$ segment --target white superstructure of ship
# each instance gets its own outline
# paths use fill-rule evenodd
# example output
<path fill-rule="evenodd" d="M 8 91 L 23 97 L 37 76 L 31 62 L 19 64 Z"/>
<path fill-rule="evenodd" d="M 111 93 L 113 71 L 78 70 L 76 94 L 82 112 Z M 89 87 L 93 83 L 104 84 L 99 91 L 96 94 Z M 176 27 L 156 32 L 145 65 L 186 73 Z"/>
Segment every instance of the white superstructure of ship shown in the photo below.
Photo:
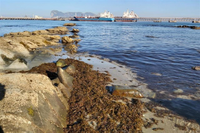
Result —
<path fill-rule="evenodd" d="M 103 18 L 115 18 L 113 17 L 115 16 L 108 11 L 103 12 L 105 13 L 100 13 L 100 17 Z"/>
<path fill-rule="evenodd" d="M 125 13 L 124 11 L 123 18 L 138 18 L 139 16 L 135 13 L 132 11 L 130 13 L 128 9 Z"/>

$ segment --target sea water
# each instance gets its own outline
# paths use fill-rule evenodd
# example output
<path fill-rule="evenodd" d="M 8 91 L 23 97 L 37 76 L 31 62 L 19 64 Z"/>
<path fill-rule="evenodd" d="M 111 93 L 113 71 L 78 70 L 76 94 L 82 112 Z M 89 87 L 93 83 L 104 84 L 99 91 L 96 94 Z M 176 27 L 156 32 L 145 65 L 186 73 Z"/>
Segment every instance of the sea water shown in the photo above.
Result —
<path fill-rule="evenodd" d="M 195 66 L 200 66 L 200 30 L 196 30 L 188 28 L 178 28 L 175 26 L 183 25 L 196 26 L 200 26 L 200 24 L 196 24 L 189 22 L 181 22 L 173 23 L 163 22 L 159 23 L 149 22 L 139 22 L 135 23 L 127 22 L 118 22 L 114 23 L 104 22 L 74 22 L 78 25 L 75 27 L 71 27 L 68 29 L 76 28 L 80 30 L 79 35 L 82 41 L 78 44 L 80 45 L 78 52 L 81 53 L 87 52 L 90 54 L 100 55 L 111 60 L 116 61 L 131 68 L 132 71 L 137 73 L 140 78 L 139 79 L 148 84 L 148 87 L 156 92 L 157 96 L 154 100 L 160 103 L 179 114 L 188 118 L 196 120 L 200 123 L 200 72 L 190 69 Z M 10 32 L 32 31 L 51 28 L 58 26 L 61 26 L 68 21 L 64 21 L 21 20 L 20 20 L 0 20 L 0 36 Z M 177 98 L 177 94 L 173 92 L 178 89 L 182 89 L 184 92 L 178 95 L 184 95 L 181 97 Z M 191 100 L 193 94 L 197 98 Z M 190 96 L 190 100 L 186 97 L 183 96 Z"/>

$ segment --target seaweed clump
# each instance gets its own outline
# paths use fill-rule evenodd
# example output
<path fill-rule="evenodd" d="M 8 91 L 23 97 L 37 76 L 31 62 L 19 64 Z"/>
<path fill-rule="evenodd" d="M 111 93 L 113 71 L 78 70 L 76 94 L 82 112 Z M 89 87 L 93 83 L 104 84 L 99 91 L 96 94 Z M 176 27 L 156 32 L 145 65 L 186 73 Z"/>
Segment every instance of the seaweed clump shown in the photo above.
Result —
<path fill-rule="evenodd" d="M 22 73 L 36 73 L 43 74 L 49 77 L 51 80 L 57 78 L 58 77 L 57 72 L 57 67 L 55 63 L 44 63 L 38 66 L 34 67 L 28 71 L 19 71 Z"/>
<path fill-rule="evenodd" d="M 104 131 L 111 132 L 142 132 L 141 129 L 143 122 L 141 118 L 142 116 L 142 105 L 140 101 L 134 99 L 131 101 L 125 98 L 111 95 L 106 89 L 106 86 L 111 80 L 108 73 L 99 73 L 98 71 L 92 70 L 92 66 L 83 62 L 75 60 L 70 59 L 66 59 L 65 62 L 67 65 L 74 64 L 77 71 L 72 75 L 74 77 L 73 84 L 73 91 L 71 92 L 71 96 L 69 100 L 69 110 L 67 120 L 67 127 L 63 130 L 66 132 L 106 132 Z"/>
<path fill-rule="evenodd" d="M 123 97 L 111 95 L 106 89 L 106 86 L 111 80 L 108 73 L 99 73 L 98 71 L 92 70 L 92 65 L 87 64 L 81 61 L 76 60 L 72 59 L 65 59 L 63 63 L 67 66 L 73 64 L 76 70 L 75 73 L 71 74 L 74 78 L 73 83 L 73 91 L 71 92 L 71 96 L 68 102 L 69 106 L 68 115 L 66 120 L 67 126 L 64 130 L 64 132 L 98 132 L 131 132 L 138 133 L 143 132 L 141 128 L 143 124 L 142 115 L 143 104 L 139 100 L 135 99 L 129 100 Z M 30 73 L 39 73 L 47 75 L 51 79 L 56 78 L 57 70 L 56 64 L 52 63 L 45 63 L 37 67 L 35 67 L 28 71 Z"/>

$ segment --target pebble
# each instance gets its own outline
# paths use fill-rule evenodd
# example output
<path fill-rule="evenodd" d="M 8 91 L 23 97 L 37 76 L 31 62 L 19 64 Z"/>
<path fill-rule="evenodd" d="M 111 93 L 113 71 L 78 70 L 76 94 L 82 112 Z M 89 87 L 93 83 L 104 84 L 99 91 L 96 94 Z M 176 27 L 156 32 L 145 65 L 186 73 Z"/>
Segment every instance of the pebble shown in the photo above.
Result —
<path fill-rule="evenodd" d="M 155 98 L 156 97 L 156 93 L 152 92 L 151 91 L 148 95 L 149 98 Z"/>
<path fill-rule="evenodd" d="M 151 38 L 157 38 L 159 37 L 151 36 L 146 36 L 144 37 Z"/>
<path fill-rule="evenodd" d="M 153 73 L 153 72 L 150 74 L 158 76 L 162 76 L 162 74 L 158 73 Z"/>
<path fill-rule="evenodd" d="M 183 90 L 182 89 L 179 89 L 172 91 L 177 94 L 179 93 L 183 93 Z"/>
<path fill-rule="evenodd" d="M 165 94 L 167 92 L 163 91 L 160 91 L 160 94 Z"/>
<path fill-rule="evenodd" d="M 194 70 L 198 70 L 196 71 L 200 70 L 200 66 L 196 66 L 191 68 Z"/>

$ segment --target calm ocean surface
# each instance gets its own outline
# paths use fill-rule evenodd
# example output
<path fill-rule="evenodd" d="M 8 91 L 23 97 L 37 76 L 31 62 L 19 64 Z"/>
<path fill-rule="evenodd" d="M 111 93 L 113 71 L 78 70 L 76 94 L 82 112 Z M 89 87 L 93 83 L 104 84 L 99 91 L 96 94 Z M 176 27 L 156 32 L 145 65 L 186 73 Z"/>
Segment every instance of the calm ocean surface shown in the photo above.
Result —
<path fill-rule="evenodd" d="M 90 54 L 100 55 L 123 64 L 129 67 L 141 77 L 143 77 L 142 81 L 149 84 L 148 87 L 156 92 L 157 96 L 156 100 L 169 108 L 186 117 L 194 119 L 200 123 L 200 101 L 198 100 L 177 99 L 169 98 L 170 94 L 174 96 L 173 90 L 177 89 L 181 89 L 184 91 L 183 95 L 195 95 L 200 97 L 200 71 L 195 71 L 190 68 L 194 66 L 200 66 L 200 30 L 195 30 L 187 28 L 177 28 L 173 26 L 182 25 L 191 25 L 200 26 L 200 24 L 194 24 L 190 22 L 184 22 L 170 23 L 166 22 L 158 23 L 151 22 L 123 23 L 119 22 L 117 23 L 95 22 L 74 22 L 78 24 L 75 28 L 80 29 L 79 35 L 82 40 L 79 44 L 80 44 L 79 52 L 87 52 Z M 66 21 L 47 21 L 9 20 L 0 20 L 0 36 L 2 36 L 6 33 L 12 32 L 31 31 L 45 29 L 63 25 Z M 162 76 L 153 75 L 152 73 L 160 73 Z M 165 92 L 161 96 L 159 92 Z M 154 36 L 154 38 L 148 37 L 146 36 Z M 162 100 L 167 99 L 169 100 Z"/>

